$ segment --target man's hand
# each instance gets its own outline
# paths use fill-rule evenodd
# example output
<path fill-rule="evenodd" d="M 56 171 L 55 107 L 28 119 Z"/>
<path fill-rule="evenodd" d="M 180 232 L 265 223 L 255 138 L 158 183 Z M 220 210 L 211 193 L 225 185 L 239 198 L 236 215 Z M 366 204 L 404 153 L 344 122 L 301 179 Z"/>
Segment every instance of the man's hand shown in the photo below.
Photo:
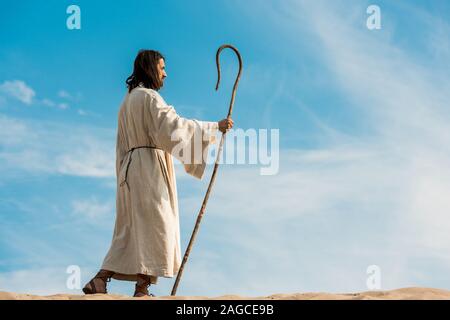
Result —
<path fill-rule="evenodd" d="M 219 126 L 219 130 L 224 133 L 229 130 L 229 129 L 233 127 L 233 120 L 231 118 L 229 119 L 226 118 L 218 122 Z"/>

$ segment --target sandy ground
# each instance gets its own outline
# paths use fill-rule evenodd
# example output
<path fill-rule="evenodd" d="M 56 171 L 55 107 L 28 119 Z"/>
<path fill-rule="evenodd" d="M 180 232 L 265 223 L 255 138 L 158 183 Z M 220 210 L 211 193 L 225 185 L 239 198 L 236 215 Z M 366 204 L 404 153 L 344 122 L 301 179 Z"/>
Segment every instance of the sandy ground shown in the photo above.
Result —
<path fill-rule="evenodd" d="M 0 291 L 0 300 L 119 300 L 130 299 L 143 300 L 147 299 L 154 300 L 169 300 L 173 299 L 184 300 L 239 300 L 243 299 L 262 300 L 436 300 L 440 299 L 450 300 L 450 291 L 440 289 L 426 288 L 404 288 L 400 289 L 387 291 L 370 291 L 358 293 L 344 293 L 340 294 L 320 293 L 288 293 L 274 294 L 269 296 L 249 297 L 234 295 L 227 295 L 215 297 L 193 296 L 179 296 L 175 297 L 167 296 L 136 298 L 127 296 L 111 294 L 77 295 L 60 294 L 47 296 L 41 296 L 26 294 L 3 292 Z"/>

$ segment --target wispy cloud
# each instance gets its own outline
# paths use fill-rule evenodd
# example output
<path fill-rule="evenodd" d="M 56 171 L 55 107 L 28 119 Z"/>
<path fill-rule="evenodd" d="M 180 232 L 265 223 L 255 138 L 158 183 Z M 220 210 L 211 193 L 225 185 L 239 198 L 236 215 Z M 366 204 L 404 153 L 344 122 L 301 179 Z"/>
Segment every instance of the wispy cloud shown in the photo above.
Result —
<path fill-rule="evenodd" d="M 65 90 L 60 90 L 59 92 L 58 90 L 58 95 L 60 98 L 67 99 L 71 99 L 72 97 L 72 95 L 68 92 Z"/>
<path fill-rule="evenodd" d="M 56 105 L 57 104 L 53 101 L 49 99 L 46 98 L 41 101 L 43 105 L 50 107 L 55 107 Z"/>
<path fill-rule="evenodd" d="M 12 146 L 19 144 L 24 142 L 27 137 L 33 138 L 33 133 L 29 131 L 27 125 L 22 121 L 18 119 L 11 118 L 4 115 L 0 114 L 0 127 L 4 130 L 0 130 L 0 142 L 3 147 Z"/>
<path fill-rule="evenodd" d="M 64 110 L 69 108 L 69 104 L 64 102 L 59 102 L 59 103 L 47 98 L 43 99 L 42 99 L 41 103 L 46 106 L 51 107 L 56 107 L 56 108 Z"/>
<path fill-rule="evenodd" d="M 96 221 L 96 222 L 100 221 L 109 215 L 114 215 L 115 207 L 115 201 L 109 201 L 103 202 L 99 201 L 96 197 L 92 197 L 89 199 L 79 199 L 72 201 L 73 215 L 80 216 L 86 218 L 87 221 Z"/>
<path fill-rule="evenodd" d="M 252 295 L 291 291 L 345 291 L 364 290 L 367 265 L 379 263 L 385 272 L 385 287 L 405 286 L 404 278 L 393 272 L 395 266 L 390 241 L 397 241 L 396 228 L 390 219 L 400 213 L 395 193 L 402 185 L 402 180 L 391 179 L 398 168 L 382 148 L 376 150 L 360 145 L 350 145 L 342 148 L 306 151 L 291 150 L 282 152 L 280 174 L 273 176 L 261 176 L 257 169 L 225 167 L 221 168 L 209 202 L 197 246 L 193 255 L 190 280 L 201 277 L 217 279 L 233 277 L 203 290 L 213 295 L 234 292 Z M 183 221 L 193 221 L 193 216 L 198 213 L 202 197 L 181 198 L 180 204 Z M 192 222 L 182 226 L 183 233 L 186 237 L 192 229 Z M 219 246 L 221 250 L 220 258 L 210 256 Z M 202 264 L 210 266 L 205 273 Z M 189 289 L 200 294 L 195 286 Z M 379 240 L 373 241 L 375 233 Z M 203 275 L 197 274 L 202 269 Z"/>
<path fill-rule="evenodd" d="M 22 80 L 14 80 L 8 81 L 8 80 L 0 84 L 0 92 L 8 96 L 18 100 L 27 105 L 31 105 L 33 101 L 35 95 L 35 91 L 30 87 Z"/>
<path fill-rule="evenodd" d="M 0 84 L 0 101 L 3 105 L 8 97 L 10 99 L 12 98 L 18 100 L 27 105 L 42 105 L 48 107 L 56 108 L 62 110 L 69 109 L 70 106 L 67 100 L 73 100 L 73 97 L 66 91 L 62 90 L 58 92 L 58 97 L 66 101 L 63 102 L 59 101 L 59 102 L 49 98 L 36 99 L 36 91 L 23 81 L 21 80 L 8 80 Z"/>
<path fill-rule="evenodd" d="M 91 127 L 38 121 L 20 120 L 0 114 L 0 120 L 3 131 L 0 135 L 0 146 L 4 147 L 0 152 L 0 158 L 5 162 L 2 170 L 6 176 L 17 173 L 22 170 L 33 173 L 58 174 L 77 176 L 108 178 L 115 178 L 115 130 L 102 129 Z"/>
<path fill-rule="evenodd" d="M 212 293 L 241 292 L 249 294 L 306 290 L 348 291 L 365 290 L 366 266 L 375 263 L 382 268 L 383 289 L 414 285 L 449 287 L 449 279 L 445 274 L 450 265 L 450 220 L 447 214 L 450 210 L 450 203 L 447 196 L 450 192 L 450 154 L 444 146 L 449 145 L 450 130 L 447 125 L 450 115 L 448 109 L 450 77 L 444 73 L 447 60 L 437 60 L 443 55 L 433 55 L 433 65 L 418 60 L 392 41 L 392 30 L 380 37 L 363 28 L 366 17 L 364 3 L 355 2 L 295 1 L 283 4 L 279 11 L 271 7 L 258 13 L 274 20 L 279 29 L 291 28 L 292 44 L 308 37 L 316 37 L 316 42 L 305 50 L 314 50 L 328 71 L 323 77 L 328 77 L 347 98 L 348 108 L 358 115 L 355 119 L 370 126 L 361 135 L 342 132 L 334 127 L 331 119 L 326 123 L 297 95 L 293 95 L 289 84 L 285 89 L 293 107 L 305 109 L 320 129 L 315 138 L 323 143 L 314 149 L 284 150 L 280 156 L 280 174 L 265 178 L 247 169 L 221 168 L 205 217 L 206 223 L 202 230 L 204 244 L 199 244 L 188 281 L 206 277 L 218 280 L 216 289 L 202 288 Z M 201 197 L 181 200 L 185 212 L 197 213 Z M 210 257 L 211 247 L 220 247 L 226 259 Z M 433 38 L 430 47 L 446 39 Z M 439 29 L 448 28 L 439 20 Z M 291 45 L 292 55 L 300 54 Z M 202 263 L 212 266 L 205 272 Z M 426 21 L 431 30 L 435 29 L 432 22 Z M 228 274 L 233 280 L 222 281 Z M 411 19 L 422 19 L 414 14 Z"/>
<path fill-rule="evenodd" d="M 450 230 L 450 219 L 446 219 L 443 213 L 450 211 L 450 204 L 444 195 L 450 191 L 449 177 L 450 153 L 444 146 L 450 144 L 450 131 L 448 127 L 450 116 L 448 109 L 450 79 L 448 73 L 444 76 L 439 68 L 439 60 L 434 61 L 433 68 L 429 68 L 428 62 L 418 61 L 400 47 L 393 45 L 389 38 L 381 40 L 363 28 L 356 28 L 354 24 L 349 24 L 335 18 L 335 10 L 333 15 L 320 4 L 306 5 L 312 15 L 310 20 L 323 44 L 333 75 L 338 83 L 351 99 L 354 107 L 363 111 L 366 117 L 370 118 L 375 134 L 371 139 L 381 145 L 397 165 L 394 174 L 402 183 L 397 192 L 397 201 L 402 204 L 402 211 L 399 218 L 420 230 L 416 237 L 418 244 L 426 247 L 433 243 L 432 249 L 444 249 L 450 251 L 450 238 L 445 230 Z M 449 27 L 442 25 L 442 21 L 437 21 L 440 29 Z M 447 61 L 441 61 L 441 67 L 445 68 Z M 434 30 L 432 22 L 428 21 L 430 28 Z M 378 175 L 387 175 L 381 169 Z M 393 169 L 394 163 L 385 167 Z M 355 11 L 361 7 L 355 6 Z M 433 39 L 431 45 L 437 40 Z"/>
<path fill-rule="evenodd" d="M 62 89 L 58 91 L 57 96 L 61 99 L 66 101 L 77 102 L 81 101 L 83 97 L 83 94 L 80 92 L 69 92 L 68 90 Z"/>
<path fill-rule="evenodd" d="M 0 287 L 2 291 L 8 291 L 18 293 L 49 295 L 61 293 L 74 294 L 79 294 L 79 290 L 72 290 L 67 287 L 66 283 L 68 275 L 64 267 L 58 268 L 42 268 L 18 270 L 0 273 Z"/>
<path fill-rule="evenodd" d="M 57 105 L 59 109 L 63 109 L 64 110 L 69 108 L 69 105 L 66 103 L 60 103 Z"/>

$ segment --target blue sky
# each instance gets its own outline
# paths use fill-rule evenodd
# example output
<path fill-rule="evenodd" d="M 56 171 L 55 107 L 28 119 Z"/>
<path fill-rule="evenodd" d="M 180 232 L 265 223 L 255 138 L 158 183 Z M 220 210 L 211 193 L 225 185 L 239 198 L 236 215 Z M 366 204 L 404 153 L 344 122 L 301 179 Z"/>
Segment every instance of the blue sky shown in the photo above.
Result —
<path fill-rule="evenodd" d="M 367 266 L 379 265 L 383 289 L 417 286 L 450 288 L 450 217 L 450 153 L 446 147 L 450 142 L 450 75 L 449 1 L 163 1 L 24 1 L 2 4 L 0 21 L 0 290 L 46 294 L 61 292 L 80 293 L 65 287 L 67 265 L 80 265 L 83 284 L 95 273 L 108 249 L 112 235 L 115 211 L 115 138 L 118 108 L 125 93 L 124 81 L 131 72 L 133 59 L 139 48 L 157 49 L 165 55 L 168 77 L 160 94 L 184 117 L 215 121 L 225 118 L 237 66 L 233 53 L 225 51 L 221 58 L 223 74 L 221 88 L 215 93 L 215 52 L 222 43 L 233 43 L 242 53 L 244 68 L 233 112 L 235 128 L 280 129 L 280 167 L 277 175 L 261 177 L 258 166 L 230 164 L 219 166 L 219 172 L 196 243 L 177 294 L 216 296 L 229 293 L 255 296 L 283 292 L 349 292 L 366 290 Z M 183 251 L 188 240 L 212 170 L 210 165 L 202 182 L 188 176 L 177 166 L 178 187 Z M 81 30 L 66 29 L 66 9 L 71 3 L 81 7 Z M 382 30 L 366 29 L 367 7 L 375 3 L 381 8 Z M 162 279 L 152 291 L 158 295 L 168 295 L 174 279 Z M 112 282 L 111 292 L 132 294 L 132 283 Z"/>

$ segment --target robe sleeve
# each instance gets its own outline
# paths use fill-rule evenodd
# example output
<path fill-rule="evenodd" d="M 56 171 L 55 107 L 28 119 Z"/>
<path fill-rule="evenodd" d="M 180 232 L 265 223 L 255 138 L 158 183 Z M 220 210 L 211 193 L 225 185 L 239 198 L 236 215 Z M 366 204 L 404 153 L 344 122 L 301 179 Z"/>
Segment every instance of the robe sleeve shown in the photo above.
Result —
<path fill-rule="evenodd" d="M 149 133 L 157 145 L 181 161 L 187 173 L 199 179 L 201 179 L 205 170 L 209 145 L 216 143 L 216 134 L 219 128 L 218 122 L 200 121 L 196 119 L 190 119 L 184 118 L 177 114 L 173 106 L 167 104 L 161 96 L 155 91 L 151 91 L 146 97 L 146 108 L 149 112 L 150 116 Z"/>

